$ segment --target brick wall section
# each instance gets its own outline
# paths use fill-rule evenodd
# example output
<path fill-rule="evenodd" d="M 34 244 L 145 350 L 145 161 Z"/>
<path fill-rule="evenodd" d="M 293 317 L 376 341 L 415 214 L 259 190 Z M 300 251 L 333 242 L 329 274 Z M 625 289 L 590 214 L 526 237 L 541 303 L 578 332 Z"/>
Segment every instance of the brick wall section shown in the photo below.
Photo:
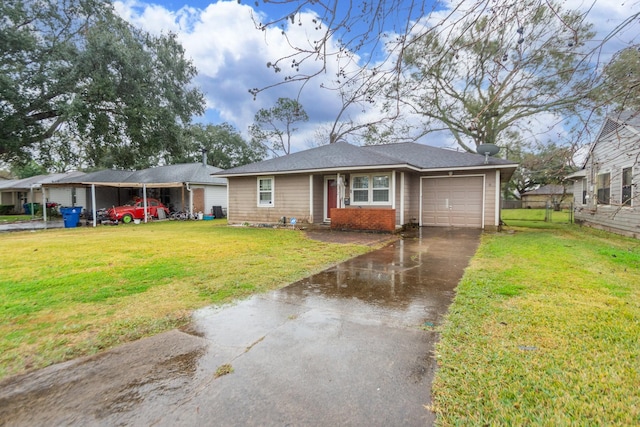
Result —
<path fill-rule="evenodd" d="M 343 209 L 339 208 L 335 208 L 331 210 L 331 229 L 338 229 L 360 230 L 375 231 L 384 231 L 391 232 L 395 231 L 396 209 L 349 208 Z"/>

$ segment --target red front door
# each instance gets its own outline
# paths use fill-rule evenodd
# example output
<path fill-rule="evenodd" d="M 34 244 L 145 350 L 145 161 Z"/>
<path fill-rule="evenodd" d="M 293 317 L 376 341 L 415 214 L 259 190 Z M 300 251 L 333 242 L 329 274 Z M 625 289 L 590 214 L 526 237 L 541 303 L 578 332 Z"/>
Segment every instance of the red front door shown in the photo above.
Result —
<path fill-rule="evenodd" d="M 335 179 L 327 179 L 326 184 L 327 182 L 327 207 L 326 218 L 331 219 L 331 209 L 337 207 L 337 184 Z"/>

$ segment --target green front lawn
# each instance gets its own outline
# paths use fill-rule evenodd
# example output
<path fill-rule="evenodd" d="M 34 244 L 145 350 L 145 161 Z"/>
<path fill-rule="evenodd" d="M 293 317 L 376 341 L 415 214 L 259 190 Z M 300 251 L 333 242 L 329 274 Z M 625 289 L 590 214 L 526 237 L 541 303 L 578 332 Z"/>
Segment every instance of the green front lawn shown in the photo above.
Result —
<path fill-rule="evenodd" d="M 186 323 L 193 309 L 216 303 L 221 303 L 288 284 L 343 260 L 373 249 L 362 245 L 342 245 L 318 242 L 305 238 L 302 232 L 292 230 L 227 227 L 225 220 L 209 221 L 175 221 L 137 225 L 102 226 L 96 229 L 88 227 L 31 232 L 0 233 L 0 378 L 82 355 L 90 354 L 137 338 L 167 330 Z"/>
<path fill-rule="evenodd" d="M 501 233 L 484 235 L 481 246 L 460 283 L 437 347 L 438 370 L 434 386 L 434 405 L 440 426 L 469 425 L 504 425 L 587 426 L 640 425 L 640 241 L 576 226 L 541 223 L 539 228 L 513 228 Z"/>
<path fill-rule="evenodd" d="M 31 215 L 3 215 L 1 216 L 0 217 L 0 224 L 7 223 L 12 223 L 20 221 L 28 221 L 32 219 Z"/>

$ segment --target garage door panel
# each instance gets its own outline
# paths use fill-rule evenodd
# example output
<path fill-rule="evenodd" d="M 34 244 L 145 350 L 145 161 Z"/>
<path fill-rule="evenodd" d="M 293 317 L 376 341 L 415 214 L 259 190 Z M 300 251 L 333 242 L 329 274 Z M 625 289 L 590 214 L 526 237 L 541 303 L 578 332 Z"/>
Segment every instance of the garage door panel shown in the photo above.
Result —
<path fill-rule="evenodd" d="M 442 178 L 423 178 L 422 193 L 422 225 L 431 226 L 448 226 L 482 228 L 483 192 L 483 177 L 444 177 Z"/>

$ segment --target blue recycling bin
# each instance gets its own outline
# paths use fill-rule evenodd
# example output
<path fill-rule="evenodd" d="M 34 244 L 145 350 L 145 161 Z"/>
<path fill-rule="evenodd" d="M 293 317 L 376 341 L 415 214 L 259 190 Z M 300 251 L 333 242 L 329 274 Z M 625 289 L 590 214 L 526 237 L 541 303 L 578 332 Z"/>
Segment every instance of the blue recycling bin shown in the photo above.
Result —
<path fill-rule="evenodd" d="M 64 227 L 67 228 L 75 228 L 79 222 L 81 213 L 83 208 L 79 206 L 74 207 L 63 207 L 59 209 L 63 217 Z"/>

